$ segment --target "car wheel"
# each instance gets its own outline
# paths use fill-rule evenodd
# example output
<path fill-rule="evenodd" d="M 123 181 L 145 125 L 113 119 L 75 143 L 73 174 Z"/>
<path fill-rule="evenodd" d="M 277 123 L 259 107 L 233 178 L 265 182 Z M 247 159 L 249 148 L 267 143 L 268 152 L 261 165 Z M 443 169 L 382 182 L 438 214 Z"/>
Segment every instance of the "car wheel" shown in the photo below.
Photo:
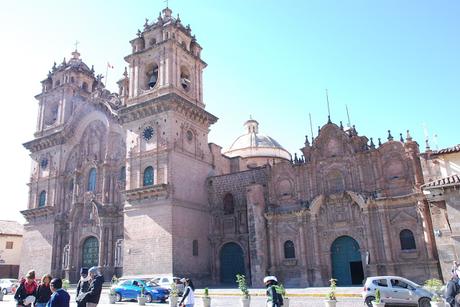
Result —
<path fill-rule="evenodd" d="M 432 300 L 426 297 L 419 299 L 419 301 L 418 306 L 421 307 L 430 307 L 431 305 L 430 303 L 431 301 Z"/>
<path fill-rule="evenodd" d="M 117 302 L 121 302 L 122 300 L 122 295 L 120 293 L 116 293 L 116 300 Z"/>
<path fill-rule="evenodd" d="M 165 301 L 164 299 L 159 302 L 161 303 L 166 303 L 166 299 Z"/>
<path fill-rule="evenodd" d="M 366 296 L 365 302 L 364 302 L 366 306 L 370 307 L 374 306 L 372 304 L 372 301 L 376 300 L 374 299 L 376 298 L 372 296 L 368 296 L 367 298 Z"/>
<path fill-rule="evenodd" d="M 146 293 L 146 301 L 147 303 L 151 303 L 153 300 L 152 296 L 149 292 L 147 295 Z"/>
<path fill-rule="evenodd" d="M 8 292 L 6 288 L 5 288 L 3 289 L 2 290 L 3 294 L 6 295 L 8 294 Z"/>

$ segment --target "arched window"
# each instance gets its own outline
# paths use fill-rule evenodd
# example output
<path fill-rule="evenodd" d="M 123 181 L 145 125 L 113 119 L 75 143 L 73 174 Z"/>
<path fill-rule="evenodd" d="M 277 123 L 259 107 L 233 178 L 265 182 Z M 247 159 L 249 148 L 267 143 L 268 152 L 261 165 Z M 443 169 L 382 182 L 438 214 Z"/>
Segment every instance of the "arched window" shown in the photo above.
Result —
<path fill-rule="evenodd" d="M 198 256 L 198 240 L 193 240 L 192 245 L 192 252 L 193 256 Z"/>
<path fill-rule="evenodd" d="M 125 182 L 126 180 L 126 168 L 127 167 L 123 166 L 120 168 L 119 181 L 121 182 Z"/>
<path fill-rule="evenodd" d="M 46 191 L 42 191 L 39 195 L 39 198 L 38 207 L 44 207 L 46 204 Z"/>
<path fill-rule="evenodd" d="M 87 191 L 95 191 L 96 187 L 96 170 L 95 168 L 91 168 L 88 175 L 88 180 Z"/>
<path fill-rule="evenodd" d="M 143 178 L 143 186 L 149 186 L 153 185 L 154 180 L 154 176 L 153 167 L 151 166 L 147 166 L 149 167 L 145 168 Z"/>
<path fill-rule="evenodd" d="M 234 214 L 234 199 L 232 194 L 231 193 L 227 193 L 224 197 L 223 201 L 224 207 L 224 213 L 225 215 L 229 215 Z"/>
<path fill-rule="evenodd" d="M 284 243 L 284 255 L 286 259 L 291 259 L 295 258 L 295 250 L 294 243 L 291 241 L 289 240 Z"/>
<path fill-rule="evenodd" d="M 84 91 L 88 91 L 88 84 L 85 82 L 83 82 L 81 87 Z"/>
<path fill-rule="evenodd" d="M 401 249 L 404 250 L 412 250 L 416 249 L 416 245 L 414 236 L 412 232 L 413 231 L 407 230 L 409 229 L 405 229 L 400 232 L 400 237 Z"/>

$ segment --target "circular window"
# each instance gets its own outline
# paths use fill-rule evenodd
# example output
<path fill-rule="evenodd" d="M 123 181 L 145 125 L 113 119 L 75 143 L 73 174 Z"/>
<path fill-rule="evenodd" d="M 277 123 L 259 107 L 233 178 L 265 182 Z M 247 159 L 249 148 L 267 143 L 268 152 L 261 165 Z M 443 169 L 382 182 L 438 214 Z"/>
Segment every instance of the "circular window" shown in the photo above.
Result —
<path fill-rule="evenodd" d="M 189 129 L 186 133 L 186 136 L 188 141 L 192 141 L 193 139 L 193 134 Z"/>
<path fill-rule="evenodd" d="M 40 162 L 40 165 L 42 169 L 46 169 L 48 165 L 48 160 L 47 158 L 43 158 Z"/>
<path fill-rule="evenodd" d="M 148 141 L 149 140 L 151 139 L 154 133 L 154 129 L 150 126 L 146 127 L 143 131 L 143 138 Z"/>

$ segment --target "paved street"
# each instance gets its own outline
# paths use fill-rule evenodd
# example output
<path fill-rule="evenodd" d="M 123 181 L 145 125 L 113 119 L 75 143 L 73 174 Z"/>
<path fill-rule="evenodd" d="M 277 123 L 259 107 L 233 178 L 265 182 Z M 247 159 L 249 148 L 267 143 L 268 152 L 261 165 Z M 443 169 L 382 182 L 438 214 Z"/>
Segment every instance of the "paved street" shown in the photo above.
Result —
<path fill-rule="evenodd" d="M 302 297 L 294 297 L 290 299 L 290 307 L 297 307 L 304 306 L 313 307 L 325 307 L 322 298 Z M 212 307 L 236 307 L 240 306 L 239 301 L 239 297 L 235 296 L 229 296 L 225 297 L 212 297 Z M 345 307 L 364 306 L 360 298 L 340 298 L 337 307 Z M 256 296 L 251 298 L 251 307 L 264 307 L 265 298 Z M 0 302 L 0 306 L 14 306 L 13 295 L 8 295 L 4 297 L 4 301 Z M 103 294 L 99 307 L 112 307 L 113 305 L 108 304 L 107 294 Z M 122 302 L 115 305 L 129 306 L 133 307 L 138 306 L 136 302 Z M 145 305 L 150 306 L 161 306 L 165 307 L 170 305 L 169 304 L 154 303 Z M 202 307 L 203 305 L 200 298 L 198 298 L 195 307 Z M 70 307 L 77 307 L 74 302 Z"/>

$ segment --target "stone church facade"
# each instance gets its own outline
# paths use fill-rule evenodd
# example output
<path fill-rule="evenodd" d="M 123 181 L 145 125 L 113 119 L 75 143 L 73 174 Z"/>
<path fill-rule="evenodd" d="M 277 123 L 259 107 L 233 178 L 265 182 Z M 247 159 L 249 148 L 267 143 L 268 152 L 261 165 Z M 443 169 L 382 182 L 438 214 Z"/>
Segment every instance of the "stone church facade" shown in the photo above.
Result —
<path fill-rule="evenodd" d="M 21 274 L 34 267 L 39 275 L 48 272 L 77 281 L 80 266 L 100 265 L 105 276 L 148 276 L 163 274 L 192 277 L 202 285 L 233 283 L 235 273 L 244 273 L 254 286 L 260 286 L 264 274 L 275 274 L 289 286 L 323 286 L 333 276 L 343 285 L 360 284 L 366 276 L 381 274 L 402 275 L 418 281 L 438 276 L 438 263 L 426 200 L 420 190 L 423 180 L 417 143 L 408 135 L 405 140 L 395 140 L 389 135 L 387 142 L 376 146 L 364 136 L 359 136 L 355 128 L 345 128 L 328 121 L 318 132 L 318 136 L 310 143 L 306 139 L 300 158 L 293 157 L 274 139 L 259 133 L 259 123 L 251 118 L 245 124 L 245 132 L 226 150 L 208 141 L 209 128 L 218 118 L 206 111 L 203 99 L 202 71 L 207 66 L 201 57 L 201 48 L 191 30 L 166 7 L 155 22 L 146 22 L 142 31 L 131 41 L 132 53 L 125 57 L 128 67 L 120 80 L 118 93 L 109 93 L 99 76 L 82 61 L 76 49 L 70 60 L 54 66 L 42 84 L 42 92 L 36 96 L 39 103 L 37 129 L 33 140 L 24 144 L 32 158 L 28 209 L 21 212 L 26 219 Z"/>

